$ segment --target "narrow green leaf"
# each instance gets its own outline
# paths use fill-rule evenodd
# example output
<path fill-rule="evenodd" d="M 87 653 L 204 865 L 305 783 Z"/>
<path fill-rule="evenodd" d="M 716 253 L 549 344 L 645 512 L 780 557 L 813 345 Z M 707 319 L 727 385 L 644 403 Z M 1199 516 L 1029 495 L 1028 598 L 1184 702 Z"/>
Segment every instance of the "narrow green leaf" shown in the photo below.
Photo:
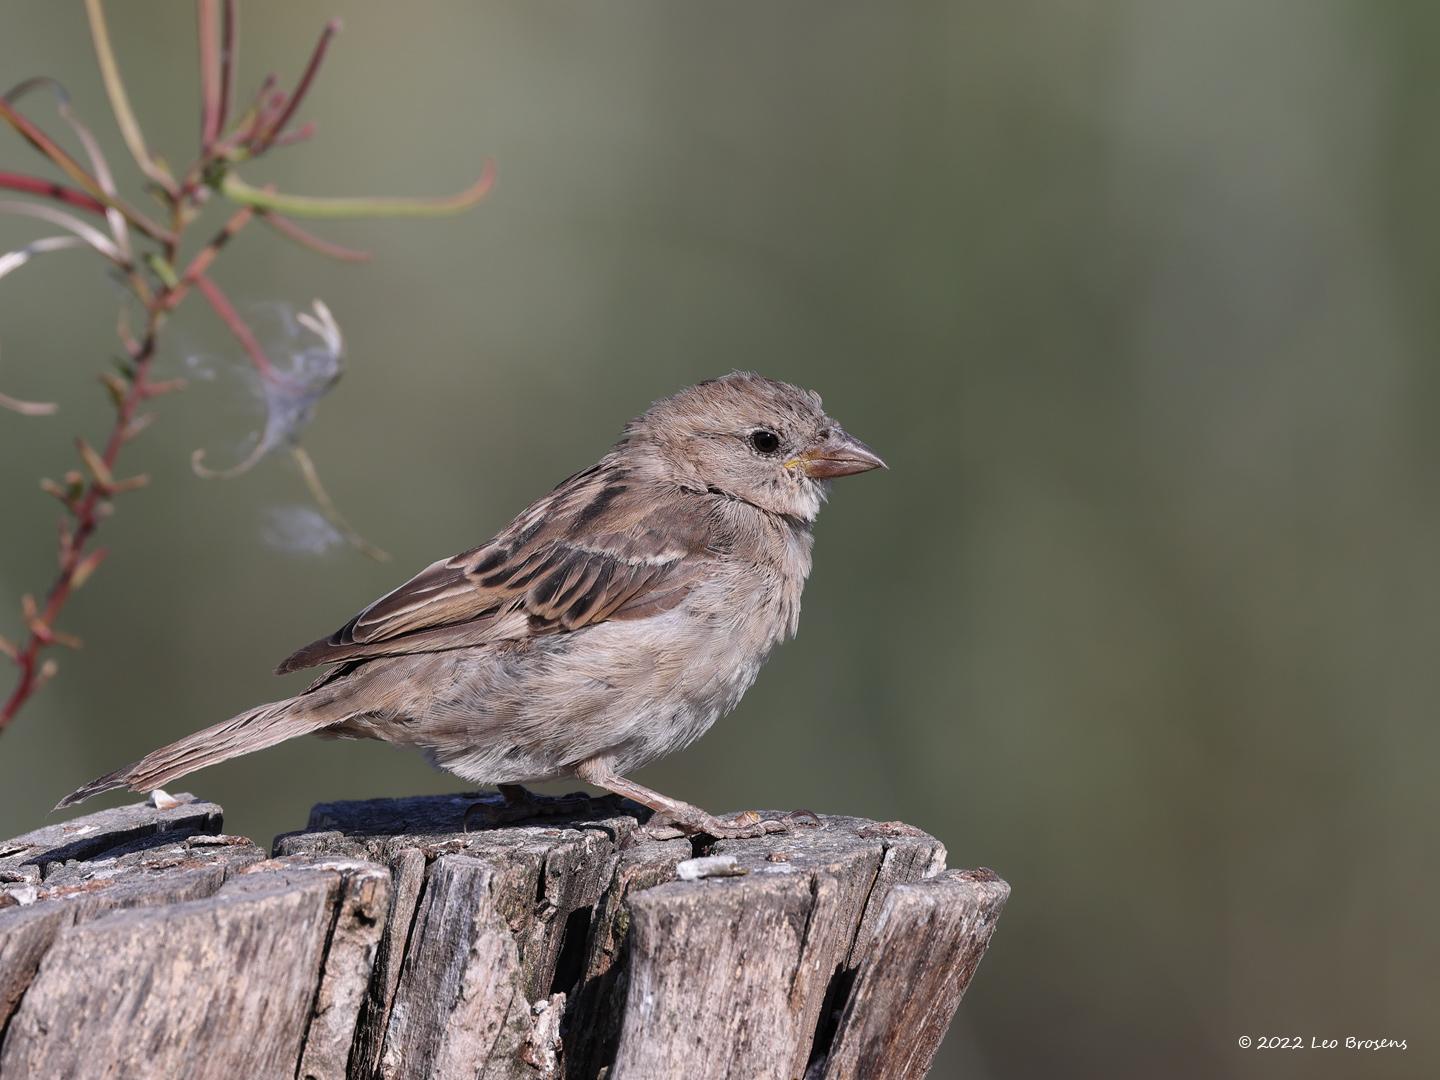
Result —
<path fill-rule="evenodd" d="M 228 172 L 219 180 L 219 191 L 234 202 L 296 217 L 327 218 L 435 217 L 457 213 L 475 205 L 488 195 L 494 184 L 495 172 L 493 163 L 487 163 L 481 176 L 470 188 L 452 196 L 435 198 L 325 197 L 290 195 L 256 188 L 244 182 L 232 172 Z"/>

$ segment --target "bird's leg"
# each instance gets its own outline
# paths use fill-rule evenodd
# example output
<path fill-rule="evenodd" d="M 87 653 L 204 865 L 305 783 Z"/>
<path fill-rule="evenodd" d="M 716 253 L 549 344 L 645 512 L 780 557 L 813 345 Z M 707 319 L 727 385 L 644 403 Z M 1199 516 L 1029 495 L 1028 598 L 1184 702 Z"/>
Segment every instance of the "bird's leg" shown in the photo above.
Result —
<path fill-rule="evenodd" d="M 581 763 L 575 769 L 576 776 L 583 781 L 608 790 L 650 808 L 656 813 L 644 830 L 651 838 L 662 839 L 683 835 L 704 835 L 719 839 L 751 838 L 773 833 L 788 832 L 793 822 L 789 817 L 780 820 L 762 819 L 752 810 L 727 818 L 720 818 L 688 803 L 666 796 L 616 774 L 607 759 L 597 756 Z"/>
<path fill-rule="evenodd" d="M 467 808 L 462 821 L 463 831 L 468 832 L 475 828 L 490 828 L 543 817 L 560 817 L 584 814 L 590 807 L 590 798 L 579 792 L 558 796 L 539 795 L 518 784 L 496 784 L 503 803 L 497 804 L 492 797 L 481 799 Z"/>

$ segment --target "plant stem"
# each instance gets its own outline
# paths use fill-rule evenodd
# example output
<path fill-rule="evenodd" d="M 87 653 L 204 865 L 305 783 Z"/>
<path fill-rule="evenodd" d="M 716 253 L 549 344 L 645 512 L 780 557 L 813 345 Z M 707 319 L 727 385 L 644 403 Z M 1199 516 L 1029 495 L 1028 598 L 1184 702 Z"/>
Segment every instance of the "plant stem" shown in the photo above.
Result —
<path fill-rule="evenodd" d="M 29 622 L 26 637 L 20 646 L 14 661 L 20 672 L 16 685 L 0 710 L 0 733 L 4 730 L 39 687 L 42 669 L 39 657 L 45 648 L 55 642 L 54 623 L 75 589 L 77 571 L 95 553 L 86 551 L 86 546 L 105 515 L 112 490 L 98 477 L 92 476 L 84 493 L 74 507 L 74 528 L 62 554 L 59 572 L 46 594 L 44 605 Z M 117 406 L 115 422 L 100 456 L 106 470 L 113 473 L 121 450 L 131 436 L 139 405 L 149 396 L 148 374 L 157 349 L 158 333 L 167 314 L 161 305 L 153 304 L 149 313 L 145 333 L 133 358 L 134 372 L 127 391 Z"/>
<path fill-rule="evenodd" d="M 106 207 L 102 203 L 83 192 L 44 178 L 4 171 L 0 171 L 0 188 L 4 188 L 49 198 L 98 214 L 104 214 Z"/>
<path fill-rule="evenodd" d="M 174 179 L 149 154 L 139 123 L 131 107 L 112 47 L 101 0 L 86 0 L 86 6 L 99 68 L 117 125 L 132 156 L 143 173 L 166 192 L 174 193 Z"/>
<path fill-rule="evenodd" d="M 198 0 L 196 21 L 201 90 L 201 150 L 208 154 L 219 134 L 223 125 L 223 73 L 218 40 L 220 15 L 216 0 Z"/>
<path fill-rule="evenodd" d="M 67 152 L 37 126 L 7 102 L 0 98 L 0 118 L 8 122 L 17 132 L 97 201 L 122 213 L 130 224 L 150 238 L 163 243 L 173 240 L 174 236 L 128 204 L 107 194 L 96 179 Z"/>
<path fill-rule="evenodd" d="M 236 56 L 238 49 L 238 19 L 235 0 L 222 0 L 222 21 L 220 62 L 221 66 L 220 95 L 218 111 L 219 121 L 218 130 L 223 130 L 227 120 L 234 91 Z"/>
<path fill-rule="evenodd" d="M 301 245 L 316 252 L 342 261 L 355 262 L 365 262 L 372 258 L 372 253 L 343 246 L 324 239 L 313 234 L 280 215 L 268 211 L 262 213 L 262 220 L 281 234 Z"/>
<path fill-rule="evenodd" d="M 253 149 L 256 153 L 262 152 L 283 130 L 292 118 L 307 94 L 323 61 L 331 41 L 341 28 L 340 19 L 332 19 L 326 24 L 314 48 L 295 90 L 284 104 L 277 118 L 259 133 L 259 137 Z"/>
<path fill-rule="evenodd" d="M 319 197 L 282 194 L 270 188 L 260 189 L 247 184 L 232 172 L 225 175 L 219 184 L 220 192 L 233 202 L 251 205 L 259 209 L 292 216 L 318 218 L 411 217 L 429 217 L 453 214 L 472 207 L 488 195 L 494 183 L 495 173 L 493 162 L 487 161 L 478 180 L 468 188 L 454 195 L 434 198 L 394 197 Z"/>
<path fill-rule="evenodd" d="M 200 274 L 194 280 L 194 284 L 244 350 L 261 378 L 274 379 L 278 377 L 253 332 L 240 316 L 233 305 L 212 279 Z"/>
<path fill-rule="evenodd" d="M 56 671 L 54 659 L 41 657 L 53 645 L 79 646 L 79 640 L 55 627 L 67 603 L 105 557 L 105 549 L 91 545 L 100 524 L 112 513 L 114 497 L 148 483 L 144 475 L 117 480 L 116 466 L 123 447 L 141 433 L 156 414 L 139 410 L 142 402 L 180 388 L 184 380 L 151 381 L 151 372 L 164 322 L 192 289 L 201 293 L 245 351 L 261 377 L 276 385 L 291 381 L 271 364 L 256 336 L 208 272 L 222 248 L 257 215 L 291 241 L 336 258 L 360 262 L 368 255 L 315 236 L 280 214 L 321 217 L 430 216 L 463 210 L 485 197 L 494 182 L 494 167 L 488 161 L 478 181 L 460 194 L 434 199 L 319 198 L 276 194 L 272 187 L 250 187 L 233 174 L 233 165 L 312 136 L 313 124 L 289 128 L 312 86 L 340 23 L 327 22 L 291 95 L 276 92 L 274 75 L 265 79 L 249 108 L 226 130 L 235 90 L 238 21 L 235 0 L 196 0 L 201 92 L 201 151 L 188 169 L 173 175 L 163 160 L 151 155 L 125 89 L 108 30 L 102 0 L 84 0 L 101 77 L 124 142 L 168 213 L 168 226 L 157 223 L 118 195 L 107 163 L 91 133 L 71 111 L 65 94 L 51 79 L 28 80 L 0 99 L 0 118 L 50 161 L 72 185 L 0 170 L 0 187 L 38 197 L 47 202 L 0 200 L 0 211 L 37 217 L 66 229 L 68 235 L 40 239 L 0 261 L 0 276 L 39 253 L 84 242 L 115 264 L 146 315 L 141 334 L 133 336 L 125 308 L 116 330 L 129 360 L 119 374 L 101 373 L 115 406 L 115 420 L 101 451 L 77 438 L 84 471 L 71 470 L 60 483 L 45 479 L 42 488 L 61 500 L 68 514 L 60 524 L 59 570 L 41 602 L 26 594 L 21 604 L 26 632 L 19 645 L 0 637 L 0 653 L 15 662 L 20 677 L 0 708 L 0 733 Z M 71 126 L 90 160 L 89 170 L 13 105 L 15 99 L 44 82 L 59 93 L 61 115 Z M 319 508 L 353 546 L 379 560 L 387 556 L 364 541 L 342 517 L 322 485 L 314 464 L 291 430 L 286 433 L 294 460 Z M 180 269 L 181 236 L 199 218 L 213 187 L 237 205 L 222 229 Z M 342 352 L 338 329 L 319 300 L 314 317 L 300 315 L 298 321 L 321 336 L 338 360 Z M 108 238 L 55 203 L 107 218 L 113 236 Z M 51 407 L 0 396 L 0 406 L 35 415 Z M 137 230 L 158 248 L 133 249 L 126 228 Z M 318 390 L 297 384 L 294 393 L 323 393 L 334 380 Z M 260 442 L 254 461 L 274 445 Z"/>

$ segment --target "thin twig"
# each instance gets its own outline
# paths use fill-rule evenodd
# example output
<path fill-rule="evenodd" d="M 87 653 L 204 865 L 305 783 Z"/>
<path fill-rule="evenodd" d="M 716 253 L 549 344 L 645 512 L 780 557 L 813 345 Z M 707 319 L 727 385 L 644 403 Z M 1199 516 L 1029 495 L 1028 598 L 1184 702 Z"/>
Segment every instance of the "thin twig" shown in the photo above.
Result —
<path fill-rule="evenodd" d="M 150 156 L 138 121 L 131 107 L 113 50 L 101 0 L 85 0 L 95 50 L 103 82 L 118 126 L 129 151 L 143 173 L 164 190 L 174 194 L 174 180 L 166 170 Z"/>
<path fill-rule="evenodd" d="M 62 235 L 42 238 L 29 242 L 23 246 L 0 255 L 0 279 L 26 265 L 39 255 L 55 251 L 87 246 L 85 241 L 75 235 Z"/>
<path fill-rule="evenodd" d="M 314 235 L 288 219 L 272 212 L 261 212 L 261 220 L 288 238 L 313 251 L 342 261 L 357 262 L 364 262 L 372 259 L 372 253 L 343 246 Z"/>
<path fill-rule="evenodd" d="M 0 392 L 0 407 L 25 416 L 39 416 L 52 415 L 58 411 L 58 404 L 49 402 L 35 402 L 19 399 Z M 46 250 L 55 250 L 65 246 L 73 246 L 80 242 L 72 237 L 58 237 L 32 243 L 29 247 L 34 248 L 44 244 Z M 0 269 L 0 277 L 15 267 L 11 266 Z M 0 263 L 4 262 L 5 257 L 0 257 Z"/>
<path fill-rule="evenodd" d="M 105 215 L 116 245 L 128 260 L 133 256 L 125 215 L 113 205 L 118 198 L 117 187 L 107 161 L 89 128 L 74 115 L 68 104 L 61 105 L 61 114 L 69 123 L 84 148 L 97 181 L 112 204 L 105 208 Z"/>
<path fill-rule="evenodd" d="M 37 126 L 6 101 L 0 98 L 0 118 L 5 120 L 40 152 L 48 158 L 69 177 L 89 194 L 103 204 L 119 210 L 136 229 L 160 243 L 166 243 L 174 238 L 171 232 L 163 228 L 122 200 L 108 196 L 97 180 L 67 152 Z"/>
<path fill-rule="evenodd" d="M 221 73 L 217 133 L 224 130 L 233 96 L 238 48 L 238 16 L 235 0 L 222 0 L 222 23 L 220 57 Z"/>
<path fill-rule="evenodd" d="M 106 208 L 102 203 L 83 192 L 44 178 L 9 172 L 0 171 L 0 187 L 48 198 L 94 213 L 104 215 Z"/>
<path fill-rule="evenodd" d="M 233 305 L 214 281 L 203 274 L 195 276 L 193 285 L 203 295 L 243 349 L 262 378 L 273 379 L 278 377 L 253 332 L 240 316 Z"/>
<path fill-rule="evenodd" d="M 130 270 L 133 264 L 124 255 L 111 239 L 97 229 L 67 212 L 47 204 L 15 200 L 0 200 L 0 213 L 32 217 L 50 222 L 71 232 L 123 270 Z"/>
<path fill-rule="evenodd" d="M 83 147 L 95 180 L 110 203 L 104 210 L 115 243 L 128 260 L 131 256 L 131 249 L 125 216 L 113 205 L 118 199 L 118 190 L 106 158 L 92 132 L 74 111 L 68 91 L 57 79 L 41 76 L 24 80 L 5 95 L 6 101 L 13 105 L 25 95 L 39 88 L 48 88 L 55 98 L 58 113 L 71 129 Z"/>
<path fill-rule="evenodd" d="M 201 152 L 208 153 L 219 136 L 223 122 L 222 109 L 222 76 L 218 37 L 219 8 L 217 0 L 197 0 L 196 19 L 201 95 Z"/>
<path fill-rule="evenodd" d="M 27 416 L 36 416 L 51 415 L 58 411 L 58 405 L 54 403 L 24 401 L 0 392 L 0 407 Z"/>
<path fill-rule="evenodd" d="M 20 672 L 16 685 L 0 709 L 0 733 L 6 728 L 24 704 L 46 680 L 46 665 L 40 662 L 40 652 L 55 640 L 54 623 L 74 589 L 83 581 L 100 557 L 96 552 L 86 552 L 86 545 L 106 512 L 111 497 L 100 477 L 92 476 L 79 498 L 70 506 L 75 521 L 58 573 L 46 595 L 44 606 L 27 618 L 27 637 L 18 648 L 14 661 Z M 155 355 L 158 330 L 165 315 L 153 310 L 135 363 L 128 391 L 116 407 L 116 419 L 99 460 L 105 473 L 112 473 L 122 447 L 129 438 L 137 408 L 145 396 L 148 374 Z"/>
<path fill-rule="evenodd" d="M 56 671 L 55 659 L 41 655 L 54 645 L 80 646 L 79 640 L 55 626 L 64 606 L 106 555 L 90 542 L 119 495 L 149 483 L 144 474 L 120 479 L 116 468 L 122 449 L 155 419 L 154 411 L 140 411 L 143 402 L 183 386 L 182 380 L 152 381 L 160 332 L 170 314 L 192 289 L 201 293 L 242 347 L 272 394 L 292 389 L 305 417 L 338 376 L 338 370 L 324 385 L 302 382 L 275 368 L 252 330 L 209 274 L 220 252 L 257 213 L 289 239 L 336 258 L 359 261 L 369 256 L 315 236 L 280 214 L 327 217 L 432 215 L 464 209 L 488 194 L 495 174 L 489 162 L 476 185 L 457 195 L 439 199 L 331 199 L 285 196 L 244 184 L 230 171 L 235 164 L 311 136 L 311 123 L 288 129 L 312 87 L 340 22 L 327 23 L 292 94 L 277 93 L 273 75 L 262 84 L 252 105 L 226 129 L 235 96 L 238 26 L 235 0 L 197 0 L 201 85 L 202 151 L 176 179 L 163 161 L 151 154 L 129 100 L 114 53 L 101 0 L 85 0 L 101 77 L 125 144 L 148 179 L 159 188 L 169 227 L 158 224 L 121 199 L 94 136 L 71 112 L 62 89 L 51 80 L 28 80 L 11 92 L 16 96 L 44 82 L 58 90 L 62 117 L 71 125 L 90 160 L 88 169 L 14 106 L 10 95 L 0 96 L 0 116 L 77 187 L 12 172 L 0 172 L 0 188 L 38 197 L 45 202 L 0 201 L 0 212 L 7 210 L 60 224 L 70 235 L 43 238 L 0 257 L 0 275 L 39 254 L 85 243 L 118 265 L 144 313 L 144 328 L 133 334 L 124 309 L 116 330 L 127 356 L 117 371 L 100 375 L 116 409 L 109 435 L 98 450 L 81 438 L 75 443 L 83 465 L 41 485 L 65 507 L 57 548 L 59 571 L 42 600 L 24 596 L 21 606 L 27 635 L 18 645 L 0 638 L 0 653 L 14 661 L 20 674 L 10 695 L 0 706 L 0 732 Z M 388 558 L 350 526 L 329 497 L 307 452 L 296 440 L 298 423 L 279 429 L 318 508 L 352 546 L 376 559 Z M 197 218 L 210 195 L 213 184 L 239 205 L 218 233 L 180 269 L 180 237 Z M 296 316 L 338 360 L 344 348 L 333 320 L 318 301 L 315 316 Z M 54 204 L 108 218 L 114 240 Z M 49 405 L 0 396 L 0 405 L 34 415 L 54 410 Z M 159 247 L 131 254 L 127 224 Z M 251 457 L 256 460 L 282 443 L 266 430 Z"/>
<path fill-rule="evenodd" d="M 264 102 L 278 80 L 274 73 L 267 75 L 249 104 L 238 115 L 229 132 L 213 148 L 212 155 L 214 159 L 231 161 L 242 160 L 251 155 L 247 145 L 258 131 Z M 230 93 L 233 98 L 233 85 Z M 188 190 L 181 193 L 188 194 Z M 233 82 L 233 70 L 231 76 Z"/>
<path fill-rule="evenodd" d="M 343 26 L 340 19 L 332 19 L 324 27 L 295 89 L 275 120 L 262 130 L 254 148 L 257 153 L 264 150 L 287 125 L 306 96 L 319 70 L 331 41 Z"/>
<path fill-rule="evenodd" d="M 223 247 L 249 222 L 254 212 L 251 207 L 242 207 L 234 213 L 212 240 L 195 255 L 175 286 L 167 292 L 163 302 L 168 309 L 173 310 L 184 298 L 188 292 L 208 270 Z"/>
<path fill-rule="evenodd" d="M 317 129 L 315 123 L 307 121 L 299 127 L 283 133 L 275 137 L 269 144 L 269 148 L 276 149 L 292 146 L 308 140 L 313 137 Z"/>

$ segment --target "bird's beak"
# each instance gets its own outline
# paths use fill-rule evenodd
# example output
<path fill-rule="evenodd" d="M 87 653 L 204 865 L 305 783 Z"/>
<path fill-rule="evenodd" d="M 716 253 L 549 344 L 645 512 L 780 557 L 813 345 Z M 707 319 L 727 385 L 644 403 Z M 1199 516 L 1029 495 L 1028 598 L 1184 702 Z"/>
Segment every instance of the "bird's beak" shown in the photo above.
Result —
<path fill-rule="evenodd" d="M 831 430 L 823 440 L 803 451 L 786 463 L 786 468 L 798 468 L 807 476 L 814 479 L 830 479 L 888 467 L 870 447 L 837 427 Z"/>

